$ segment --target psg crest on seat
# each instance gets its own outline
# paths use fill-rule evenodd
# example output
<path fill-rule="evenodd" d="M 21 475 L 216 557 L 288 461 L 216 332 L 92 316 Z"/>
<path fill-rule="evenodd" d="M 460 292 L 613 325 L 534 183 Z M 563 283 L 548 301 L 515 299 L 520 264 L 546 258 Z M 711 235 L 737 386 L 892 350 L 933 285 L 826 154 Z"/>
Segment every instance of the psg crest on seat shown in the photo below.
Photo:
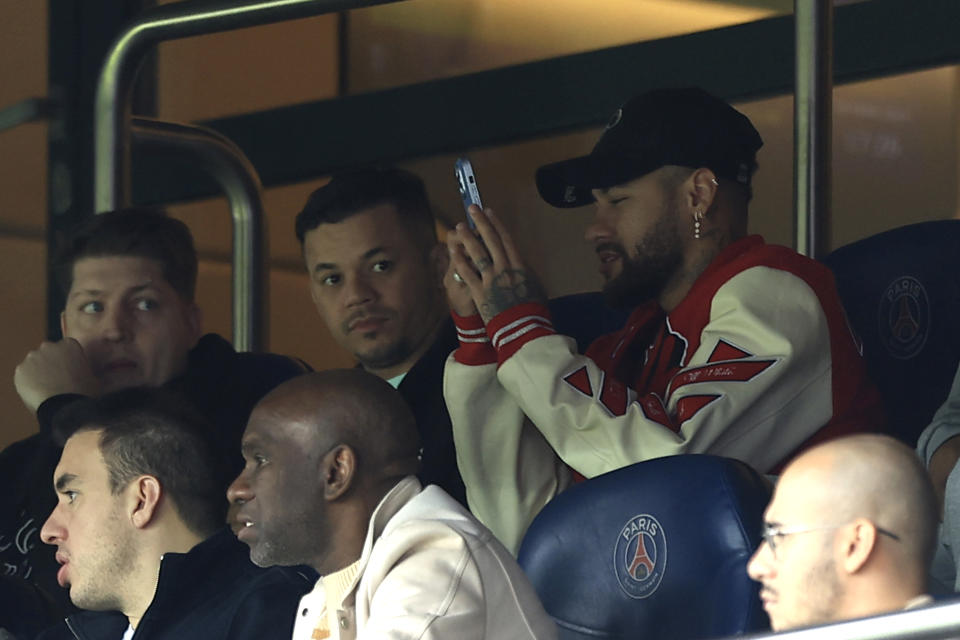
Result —
<path fill-rule="evenodd" d="M 879 309 L 879 337 L 889 354 L 894 358 L 906 360 L 914 357 L 923 349 L 930 331 L 930 303 L 925 289 L 921 282 L 910 276 L 903 276 L 894 280 L 882 294 Z"/>
<path fill-rule="evenodd" d="M 614 565 L 618 581 L 623 591 L 630 597 L 636 599 L 647 598 L 657 590 L 663 577 L 667 560 L 667 548 L 665 532 L 656 518 L 648 514 L 641 514 L 633 517 L 625 524 L 618 536 L 614 552 Z"/>

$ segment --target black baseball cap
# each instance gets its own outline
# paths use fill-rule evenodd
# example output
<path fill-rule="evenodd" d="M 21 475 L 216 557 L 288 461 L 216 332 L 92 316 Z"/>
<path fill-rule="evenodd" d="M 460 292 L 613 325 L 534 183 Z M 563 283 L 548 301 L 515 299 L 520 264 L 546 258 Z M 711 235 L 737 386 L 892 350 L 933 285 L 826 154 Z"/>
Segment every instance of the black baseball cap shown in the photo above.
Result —
<path fill-rule="evenodd" d="M 632 98 L 612 115 L 604 132 L 589 155 L 543 166 L 536 172 L 536 184 L 542 198 L 555 207 L 566 208 L 582 206 L 595 201 L 590 190 L 608 188 L 638 178 L 665 165 L 709 168 L 719 176 L 749 186 L 756 163 L 755 155 L 764 142 L 747 117 L 725 102 L 698 88 L 673 88 L 655 90 Z"/>

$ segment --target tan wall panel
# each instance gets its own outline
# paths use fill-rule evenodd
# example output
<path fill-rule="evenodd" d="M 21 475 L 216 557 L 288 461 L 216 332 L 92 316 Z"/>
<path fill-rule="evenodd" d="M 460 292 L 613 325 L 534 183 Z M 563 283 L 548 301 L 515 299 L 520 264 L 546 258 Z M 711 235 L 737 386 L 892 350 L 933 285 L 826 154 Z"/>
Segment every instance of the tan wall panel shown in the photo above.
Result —
<path fill-rule="evenodd" d="M 957 66 L 936 69 L 842 86 L 835 89 L 833 160 L 834 191 L 833 240 L 835 247 L 899 226 L 923 221 L 953 217 L 957 210 L 957 133 L 958 127 Z"/>
<path fill-rule="evenodd" d="M 47 128 L 45 124 L 27 124 L 0 133 L 0 229 L 42 236 L 46 217 L 46 186 Z M 47 95 L 47 2 L 20 2 L 13 0 L 0 0 L 0 80 L 0 109 L 30 98 L 43 97 Z"/>
<path fill-rule="evenodd" d="M 789 246 L 793 244 L 793 96 L 780 96 L 774 98 L 737 104 L 737 108 L 750 118 L 764 140 L 764 145 L 757 154 L 758 170 L 754 178 L 754 197 L 749 206 L 749 232 L 761 234 L 767 242 Z"/>
<path fill-rule="evenodd" d="M 0 450 L 10 443 L 37 432 L 37 425 L 34 417 L 22 403 L 14 388 L 13 379 L 14 369 L 29 351 L 39 345 L 44 338 L 46 324 L 45 319 L 45 270 L 46 248 L 43 240 L 20 239 L 0 236 L 0 289 L 4 303 L 6 323 L 0 331 L 0 381 L 0 405 L 3 409 L 3 419 L 0 423 Z"/>
<path fill-rule="evenodd" d="M 351 354 L 337 345 L 318 314 L 309 295 L 306 273 L 295 273 L 283 270 L 274 270 L 271 275 L 271 310 L 270 315 L 271 351 L 299 357 L 317 370 L 355 366 L 355 361 Z"/>
<path fill-rule="evenodd" d="M 326 178 L 312 181 L 266 189 L 263 194 L 267 240 L 267 254 L 272 264 L 279 264 L 289 269 L 302 268 L 301 250 L 294 233 L 294 220 L 312 191 L 325 183 Z M 171 214 L 187 223 L 193 233 L 198 253 L 224 258 L 230 254 L 232 243 L 232 222 L 226 198 L 215 198 L 191 203 L 174 205 L 166 208 Z"/>
<path fill-rule="evenodd" d="M 960 105 L 958 67 L 953 66 L 840 86 L 834 90 L 833 122 L 831 247 L 835 248 L 896 227 L 923 221 L 956 217 L 958 206 L 958 125 L 956 114 Z M 737 105 L 759 129 L 765 143 L 758 156 L 760 166 L 755 181 L 755 197 L 751 207 L 751 232 L 763 234 L 768 241 L 792 246 L 794 240 L 793 149 L 793 96 L 781 96 Z"/>
<path fill-rule="evenodd" d="M 4 302 L 6 322 L 0 328 L 0 397 L 5 419 L 0 424 L 0 449 L 37 431 L 36 419 L 22 404 L 13 385 L 13 370 L 30 349 L 38 345 L 44 337 L 46 325 L 45 261 L 47 128 L 46 123 L 33 123 L 0 133 L 0 277 L 0 293 Z M 47 95 L 47 2 L 0 1 L 0 109 L 32 97 Z"/>
<path fill-rule="evenodd" d="M 162 118 L 178 121 L 192 121 L 260 110 L 306 101 L 328 98 L 337 93 L 338 61 L 337 16 L 327 15 L 162 43 L 159 48 L 158 65 L 158 112 Z"/>
<path fill-rule="evenodd" d="M 46 96 L 47 90 L 47 2 L 24 2 L 20 0 L 0 0 L 0 79 L 0 108 L 27 98 Z"/>
<path fill-rule="evenodd" d="M 354 359 L 336 344 L 316 312 L 309 295 L 306 274 L 279 269 L 273 269 L 270 275 L 270 296 L 269 333 L 267 341 L 267 350 L 300 358 L 316 369 L 353 366 Z M 230 340 L 232 334 L 230 308 L 230 267 L 227 263 L 205 260 L 200 263 L 197 298 L 204 314 L 204 329 L 208 332 L 216 332 Z"/>
<path fill-rule="evenodd" d="M 171 215 L 181 220 L 189 226 L 191 231 L 198 254 L 204 257 L 216 257 L 221 260 L 227 259 L 232 249 L 232 222 L 228 203 L 225 197 L 217 197 L 188 203 L 166 206 L 165 210 Z"/>
<path fill-rule="evenodd" d="M 350 76 L 351 91 L 363 91 L 425 81 L 567 54 L 688 33 L 755 20 L 791 10 L 792 3 L 782 0 L 738 6 L 733 2 L 705 0 L 527 0 L 510 2 L 503 0 L 417 0 L 351 11 L 348 43 L 351 63 Z"/>
<path fill-rule="evenodd" d="M 48 125 L 44 123 L 29 123 L 0 133 L 0 232 L 31 236 L 41 239 L 45 236 L 47 210 L 47 135 Z"/>
<path fill-rule="evenodd" d="M 202 324 L 204 333 L 215 333 L 219 334 L 228 340 L 232 340 L 231 305 L 230 272 L 229 265 L 217 261 L 201 260 L 199 264 L 198 277 L 196 293 L 196 301 L 202 312 Z"/>
<path fill-rule="evenodd" d="M 269 219 L 270 231 L 269 241 L 270 255 L 273 264 L 293 269 L 304 269 L 301 247 L 295 236 L 295 217 L 302 209 L 311 193 L 327 182 L 326 178 L 265 190 L 264 205 Z"/>

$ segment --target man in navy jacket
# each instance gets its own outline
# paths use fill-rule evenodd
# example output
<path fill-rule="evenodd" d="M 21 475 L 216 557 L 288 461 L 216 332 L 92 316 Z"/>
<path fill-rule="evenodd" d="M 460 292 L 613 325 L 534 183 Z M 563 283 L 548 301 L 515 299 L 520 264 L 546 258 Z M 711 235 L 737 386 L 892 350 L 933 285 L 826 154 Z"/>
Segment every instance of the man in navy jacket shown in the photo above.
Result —
<path fill-rule="evenodd" d="M 52 480 L 59 501 L 40 531 L 43 542 L 57 547 L 58 581 L 78 608 L 89 610 L 69 616 L 62 624 L 38 636 L 44 640 L 77 638 L 81 640 L 214 639 L 232 640 L 290 637 L 297 603 L 312 581 L 290 569 L 258 569 L 247 559 L 246 549 L 224 525 L 225 505 L 210 453 L 200 433 L 206 429 L 189 404 L 167 391 L 140 387 L 77 402 L 57 416 L 57 432 L 68 436 Z"/>

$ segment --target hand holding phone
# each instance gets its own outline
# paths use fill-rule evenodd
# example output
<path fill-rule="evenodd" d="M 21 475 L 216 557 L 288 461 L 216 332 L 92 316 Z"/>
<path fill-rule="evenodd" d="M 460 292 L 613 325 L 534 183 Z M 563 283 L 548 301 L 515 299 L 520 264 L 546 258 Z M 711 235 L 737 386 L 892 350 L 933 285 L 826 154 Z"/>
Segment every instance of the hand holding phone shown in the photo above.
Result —
<path fill-rule="evenodd" d="M 469 226 L 475 230 L 475 224 L 469 214 L 469 207 L 476 204 L 482 211 L 483 207 L 472 165 L 469 159 L 462 157 L 456 160 L 455 167 L 455 174 L 458 181 L 458 185 L 465 212 L 467 212 L 467 218 Z"/>

